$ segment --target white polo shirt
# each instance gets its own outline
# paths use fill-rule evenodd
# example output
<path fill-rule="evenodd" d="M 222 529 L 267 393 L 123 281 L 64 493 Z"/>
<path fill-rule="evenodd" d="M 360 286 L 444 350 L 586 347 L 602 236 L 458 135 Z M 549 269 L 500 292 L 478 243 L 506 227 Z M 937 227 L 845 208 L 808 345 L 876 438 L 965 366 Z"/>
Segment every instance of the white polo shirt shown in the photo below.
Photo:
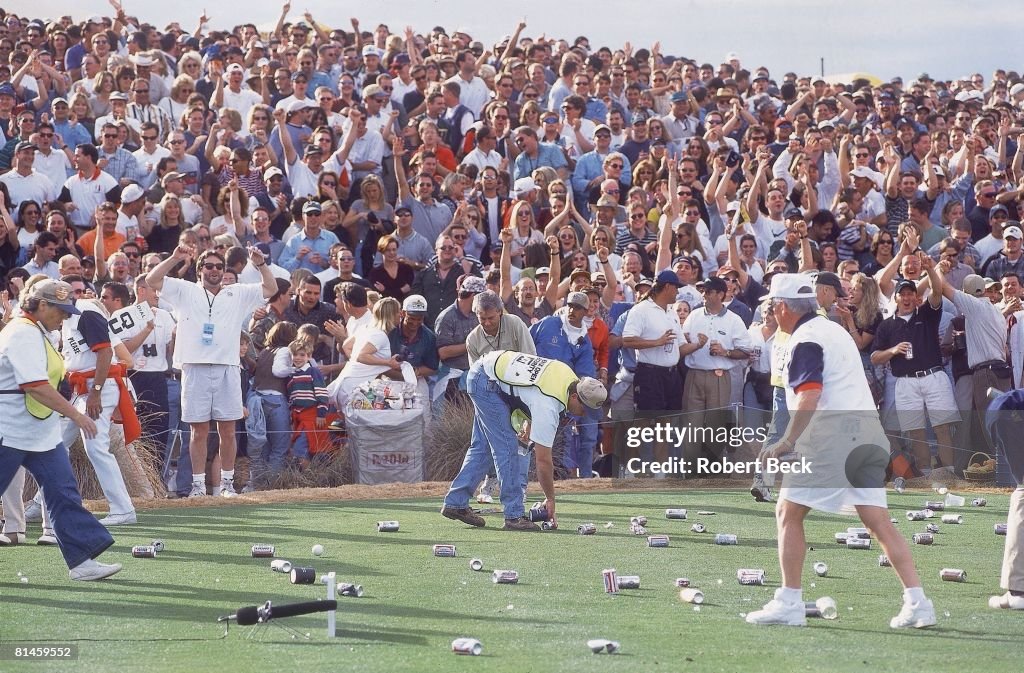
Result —
<path fill-rule="evenodd" d="M 45 203 L 56 199 L 59 193 L 58 189 L 50 179 L 42 173 L 34 170 L 26 177 L 14 170 L 0 176 L 0 181 L 6 185 L 10 196 L 10 202 L 6 204 L 8 210 L 15 222 L 19 224 L 18 213 L 18 205 L 23 201 L 30 200 L 34 201 L 42 207 Z M 61 184 L 65 183 L 62 179 Z"/>
<path fill-rule="evenodd" d="M 43 382 L 49 386 L 47 367 L 47 347 L 44 341 L 46 337 L 39 327 L 14 320 L 0 332 L 0 390 L 18 390 L 21 385 Z M 4 394 L 0 396 L 0 442 L 6 447 L 24 451 L 41 452 L 52 450 L 61 442 L 60 415 L 54 412 L 46 419 L 37 419 L 27 412 L 24 395 Z"/>
<path fill-rule="evenodd" d="M 161 298 L 173 305 L 178 328 L 173 357 L 175 369 L 185 364 L 202 364 L 239 365 L 240 326 L 245 318 L 264 302 L 262 284 L 237 284 L 224 287 L 216 294 L 212 294 L 199 284 L 172 278 L 164 278 Z M 212 343 L 203 344 L 204 326 L 207 322 L 213 325 Z"/>
<path fill-rule="evenodd" d="M 741 318 L 723 306 L 719 314 L 709 314 L 705 306 L 692 311 L 683 325 L 683 330 L 691 343 L 699 343 L 699 334 L 707 334 L 708 342 L 703 347 L 686 356 L 685 363 L 689 368 L 707 371 L 719 369 L 727 370 L 735 366 L 744 364 L 746 360 L 733 360 L 727 357 L 710 355 L 711 341 L 717 341 L 727 350 L 740 349 L 750 351 L 750 337 Z"/>
<path fill-rule="evenodd" d="M 78 172 L 70 178 L 63 184 L 70 194 L 72 203 L 78 207 L 70 213 L 72 223 L 78 228 L 91 228 L 90 219 L 99 205 L 107 200 L 106 193 L 118 186 L 118 182 L 109 174 L 98 169 L 93 176 L 87 177 Z"/>
<path fill-rule="evenodd" d="M 677 365 L 679 360 L 679 349 L 683 342 L 684 336 L 675 311 L 670 307 L 664 310 L 652 300 L 639 301 L 629 312 L 623 330 L 622 337 L 636 337 L 648 340 L 658 339 L 670 329 L 675 333 L 675 340 L 667 344 L 648 348 L 636 349 L 638 363 L 649 364 L 664 367 L 671 367 Z"/>

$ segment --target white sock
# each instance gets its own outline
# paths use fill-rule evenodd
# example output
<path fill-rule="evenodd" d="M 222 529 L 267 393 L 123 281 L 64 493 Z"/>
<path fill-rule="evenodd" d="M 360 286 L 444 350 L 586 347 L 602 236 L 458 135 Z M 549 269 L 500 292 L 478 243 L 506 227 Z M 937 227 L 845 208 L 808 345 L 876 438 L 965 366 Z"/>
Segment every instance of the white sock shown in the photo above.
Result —
<path fill-rule="evenodd" d="M 922 601 L 926 598 L 922 587 L 904 588 L 904 602 L 914 604 Z"/>
<path fill-rule="evenodd" d="M 776 593 L 776 598 L 787 603 L 803 603 L 802 594 L 802 588 L 793 588 L 782 586 Z"/>
<path fill-rule="evenodd" d="M 206 477 L 205 473 L 193 473 L 193 476 L 192 480 L 193 486 L 201 486 L 205 489 L 206 481 Z"/>
<path fill-rule="evenodd" d="M 234 470 L 221 470 L 221 483 L 232 483 L 234 478 Z"/>

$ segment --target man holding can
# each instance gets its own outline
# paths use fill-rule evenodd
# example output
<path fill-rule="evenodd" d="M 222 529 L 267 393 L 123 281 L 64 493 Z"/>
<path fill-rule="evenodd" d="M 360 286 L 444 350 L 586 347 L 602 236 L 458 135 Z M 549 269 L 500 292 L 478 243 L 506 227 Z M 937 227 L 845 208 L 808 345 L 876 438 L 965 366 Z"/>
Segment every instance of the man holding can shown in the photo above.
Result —
<path fill-rule="evenodd" d="M 541 529 L 525 516 L 523 493 L 526 485 L 521 478 L 521 462 L 529 458 L 519 450 L 518 442 L 529 443 L 535 452 L 538 478 L 546 499 L 544 503 L 551 523 L 557 527 L 552 446 L 568 414 L 582 416 L 587 408 L 600 409 L 607 396 L 606 388 L 597 380 L 590 377 L 579 378 L 566 363 L 514 351 L 492 351 L 471 365 L 467 380 L 467 389 L 475 410 L 472 438 L 462 467 L 444 500 L 442 515 L 478 527 L 485 527 L 485 520 L 468 507 L 474 490 L 487 473 L 493 460 L 501 486 L 500 498 L 505 516 L 504 530 L 535 531 Z"/>
<path fill-rule="evenodd" d="M 765 448 L 761 460 L 799 458 L 800 462 L 788 462 L 776 509 L 782 582 L 773 599 L 760 610 L 747 614 L 746 621 L 753 624 L 807 625 L 800 581 L 806 554 L 804 520 L 811 509 L 840 514 L 856 514 L 881 546 L 904 587 L 902 611 L 890 621 L 891 628 L 921 628 L 936 624 L 934 606 L 925 596 L 906 542 L 890 521 L 884 487 L 889 445 L 864 374 L 855 342 L 841 326 L 817 314 L 818 304 L 813 282 L 803 274 L 781 274 L 773 278 L 769 297 L 780 328 L 791 335 L 787 344 L 783 372 L 790 419 L 781 441 Z"/>

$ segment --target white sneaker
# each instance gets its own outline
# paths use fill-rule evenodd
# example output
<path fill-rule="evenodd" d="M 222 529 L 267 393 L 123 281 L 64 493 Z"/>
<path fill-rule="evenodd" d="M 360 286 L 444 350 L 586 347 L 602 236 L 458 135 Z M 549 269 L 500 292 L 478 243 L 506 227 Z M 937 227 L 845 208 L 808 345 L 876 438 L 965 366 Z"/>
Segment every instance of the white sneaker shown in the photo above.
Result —
<path fill-rule="evenodd" d="M 52 529 L 45 529 L 37 540 L 37 545 L 44 546 L 53 546 L 58 545 L 58 541 Z"/>
<path fill-rule="evenodd" d="M 238 494 L 231 482 L 222 482 L 219 495 L 225 498 L 231 498 L 238 497 Z"/>
<path fill-rule="evenodd" d="M 5 534 L 0 534 L 0 546 L 9 546 L 22 544 L 26 541 L 26 537 L 25 533 L 17 532 L 12 532 Z"/>
<path fill-rule="evenodd" d="M 105 564 L 98 562 L 93 559 L 90 559 L 69 570 L 69 577 L 74 580 L 89 581 L 103 579 L 117 573 L 122 569 L 122 565 L 117 563 L 111 564 Z"/>
<path fill-rule="evenodd" d="M 806 626 L 805 605 L 801 602 L 789 603 L 773 598 L 760 610 L 749 613 L 744 620 L 750 624 L 772 625 Z"/>
<path fill-rule="evenodd" d="M 890 627 L 894 629 L 903 628 L 923 628 L 935 625 L 937 621 L 932 601 L 926 599 L 917 603 L 912 603 L 904 602 L 901 610 L 898 615 L 891 619 L 890 623 Z"/>
<path fill-rule="evenodd" d="M 137 518 L 136 513 L 133 511 L 128 513 L 118 514 L 109 514 L 98 522 L 107 527 L 122 525 L 128 525 L 137 523 Z"/>
<path fill-rule="evenodd" d="M 188 496 L 188 498 L 205 497 L 207 494 L 205 485 L 196 484 L 194 483 Z"/>
<path fill-rule="evenodd" d="M 24 520 L 29 523 L 40 522 L 42 521 L 42 508 L 40 504 L 34 500 L 29 500 L 24 507 Z"/>

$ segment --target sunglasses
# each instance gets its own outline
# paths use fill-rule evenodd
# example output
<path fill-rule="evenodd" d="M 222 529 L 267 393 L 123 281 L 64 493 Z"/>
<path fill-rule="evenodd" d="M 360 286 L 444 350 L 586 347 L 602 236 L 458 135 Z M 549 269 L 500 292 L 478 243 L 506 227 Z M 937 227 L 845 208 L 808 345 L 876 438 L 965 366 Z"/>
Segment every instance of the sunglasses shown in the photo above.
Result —
<path fill-rule="evenodd" d="M 142 139 L 148 141 L 153 141 L 157 140 L 158 136 L 156 135 L 146 135 L 142 136 Z"/>
<path fill-rule="evenodd" d="M 222 270 L 225 268 L 225 264 L 204 263 L 203 268 L 206 270 Z"/>
<path fill-rule="evenodd" d="M 120 135 L 115 133 L 116 134 L 103 134 L 103 137 L 107 139 L 117 139 Z"/>
<path fill-rule="evenodd" d="M 200 235 L 199 240 L 203 242 L 208 242 L 212 240 L 210 236 L 201 236 Z"/>
<path fill-rule="evenodd" d="M 441 251 L 452 251 L 456 250 L 456 246 L 441 246 L 436 250 Z"/>
<path fill-rule="evenodd" d="M 130 258 L 135 259 L 140 258 L 142 254 L 135 252 L 136 253 L 128 252 L 124 252 L 125 255 Z"/>

